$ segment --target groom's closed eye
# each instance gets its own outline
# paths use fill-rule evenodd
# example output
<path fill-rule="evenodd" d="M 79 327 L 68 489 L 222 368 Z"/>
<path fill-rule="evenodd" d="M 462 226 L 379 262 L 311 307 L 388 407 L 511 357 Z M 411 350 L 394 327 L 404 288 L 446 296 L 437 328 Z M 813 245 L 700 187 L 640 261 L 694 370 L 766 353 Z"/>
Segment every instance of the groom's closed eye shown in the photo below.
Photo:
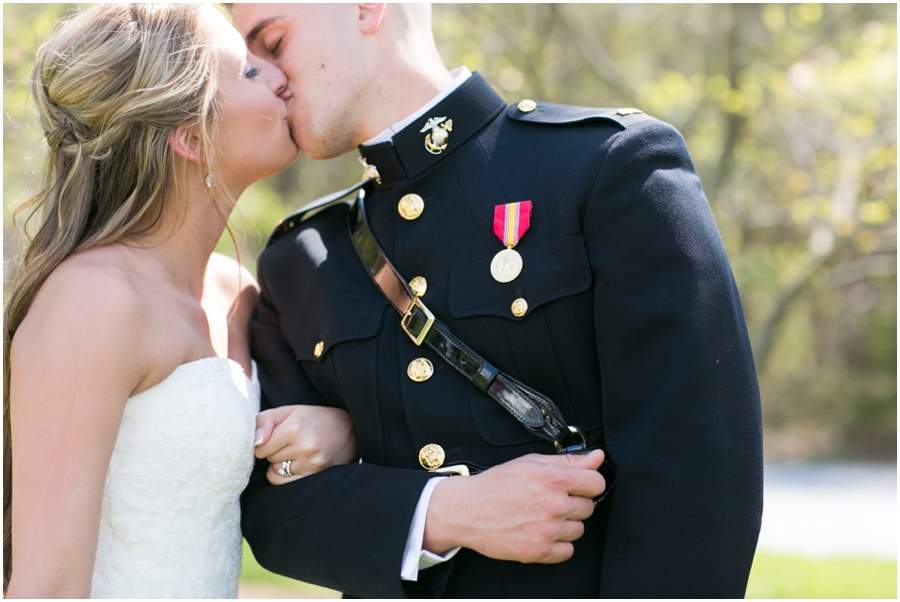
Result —
<path fill-rule="evenodd" d="M 273 59 L 277 59 L 282 43 L 283 37 L 279 35 L 276 41 L 270 45 L 270 43 L 264 43 L 264 47 L 266 51 Z"/>
<path fill-rule="evenodd" d="M 271 25 L 285 19 L 284 15 L 277 15 L 260 20 L 246 35 L 246 42 L 248 47 L 255 51 L 253 47 L 262 32 Z M 270 49 L 276 49 L 272 46 L 280 46 L 280 35 L 277 40 L 271 40 L 268 44 L 264 42 L 261 48 L 271 55 Z"/>

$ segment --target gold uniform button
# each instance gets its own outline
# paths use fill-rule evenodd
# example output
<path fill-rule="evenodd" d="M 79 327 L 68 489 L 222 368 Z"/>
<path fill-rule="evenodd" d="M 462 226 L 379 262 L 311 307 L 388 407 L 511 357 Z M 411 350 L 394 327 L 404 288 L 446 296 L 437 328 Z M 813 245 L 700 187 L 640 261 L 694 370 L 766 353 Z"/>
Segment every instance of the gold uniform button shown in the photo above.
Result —
<path fill-rule="evenodd" d="M 511 310 L 513 315 L 517 317 L 521 317 L 525 315 L 528 309 L 528 304 L 524 298 L 518 298 L 512 303 Z"/>
<path fill-rule="evenodd" d="M 533 111 L 537 108 L 537 103 L 530 99 L 524 99 L 518 103 L 517 107 L 519 111 L 526 113 Z"/>
<path fill-rule="evenodd" d="M 416 276 L 408 283 L 411 289 L 415 296 L 421 298 L 426 294 L 427 290 L 427 282 L 425 278 L 420 276 Z"/>
<path fill-rule="evenodd" d="M 434 372 L 433 364 L 427 358 L 418 358 L 409 363 L 407 370 L 407 374 L 410 379 L 415 382 L 424 382 L 431 378 Z"/>
<path fill-rule="evenodd" d="M 418 457 L 420 464 L 429 471 L 433 471 L 443 465 L 445 458 L 445 453 L 442 447 L 437 444 L 428 444 L 421 448 Z"/>
<path fill-rule="evenodd" d="M 322 354 L 324 349 L 324 341 L 320 341 L 315 345 L 313 353 L 316 358 L 320 358 Z"/>
<path fill-rule="evenodd" d="M 398 211 L 401 217 L 407 220 L 414 220 L 421 216 L 424 210 L 424 201 L 418 194 L 407 194 L 401 198 L 398 204 Z"/>

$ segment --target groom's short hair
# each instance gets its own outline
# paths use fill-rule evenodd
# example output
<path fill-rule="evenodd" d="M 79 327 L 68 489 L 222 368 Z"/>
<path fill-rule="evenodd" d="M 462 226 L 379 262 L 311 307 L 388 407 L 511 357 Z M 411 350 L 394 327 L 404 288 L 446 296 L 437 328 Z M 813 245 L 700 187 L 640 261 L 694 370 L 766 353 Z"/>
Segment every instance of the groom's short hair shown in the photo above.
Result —
<path fill-rule="evenodd" d="M 412 23 L 430 25 L 431 17 L 431 3 L 392 3 L 392 6 L 405 18 Z M 233 10 L 235 3 L 222 3 L 221 5 L 229 12 Z"/>
<path fill-rule="evenodd" d="M 396 3 L 391 5 L 410 25 L 415 26 L 430 27 L 432 11 L 430 3 Z"/>

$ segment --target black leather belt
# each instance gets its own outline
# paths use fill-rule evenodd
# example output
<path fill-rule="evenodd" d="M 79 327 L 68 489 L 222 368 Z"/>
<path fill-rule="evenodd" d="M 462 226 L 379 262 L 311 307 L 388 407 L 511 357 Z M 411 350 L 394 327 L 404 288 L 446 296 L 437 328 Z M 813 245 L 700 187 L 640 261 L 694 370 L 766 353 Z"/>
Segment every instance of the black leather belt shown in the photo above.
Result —
<path fill-rule="evenodd" d="M 451 333 L 413 293 L 377 243 L 366 220 L 365 198 L 368 185 L 359 189 L 357 198 L 348 215 L 350 233 L 357 254 L 376 285 L 401 316 L 401 327 L 417 346 L 427 345 L 475 386 L 496 401 L 536 436 L 552 442 L 558 453 L 584 453 L 589 451 L 584 434 L 578 427 L 567 425 L 555 403 L 547 397 L 499 370 L 477 354 Z M 595 502 L 605 498 L 614 483 L 616 469 L 608 456 L 599 470 L 607 482 L 606 490 Z"/>

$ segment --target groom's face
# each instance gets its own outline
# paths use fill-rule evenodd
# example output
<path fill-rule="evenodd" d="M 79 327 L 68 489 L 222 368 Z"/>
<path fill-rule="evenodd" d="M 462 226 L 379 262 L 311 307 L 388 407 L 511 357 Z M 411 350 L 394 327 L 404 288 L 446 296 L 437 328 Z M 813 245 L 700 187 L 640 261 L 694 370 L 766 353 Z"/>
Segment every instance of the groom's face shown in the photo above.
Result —
<path fill-rule="evenodd" d="M 354 118 L 358 112 L 353 107 L 360 97 L 358 68 L 360 61 L 354 59 L 352 16 L 355 5 L 343 4 L 246 4 L 234 4 L 233 13 L 234 23 L 247 40 L 249 49 L 255 54 L 278 66 L 287 75 L 289 88 L 293 95 L 288 105 L 288 117 L 293 137 L 305 154 L 316 159 L 331 158 L 347 152 L 356 146 Z"/>

